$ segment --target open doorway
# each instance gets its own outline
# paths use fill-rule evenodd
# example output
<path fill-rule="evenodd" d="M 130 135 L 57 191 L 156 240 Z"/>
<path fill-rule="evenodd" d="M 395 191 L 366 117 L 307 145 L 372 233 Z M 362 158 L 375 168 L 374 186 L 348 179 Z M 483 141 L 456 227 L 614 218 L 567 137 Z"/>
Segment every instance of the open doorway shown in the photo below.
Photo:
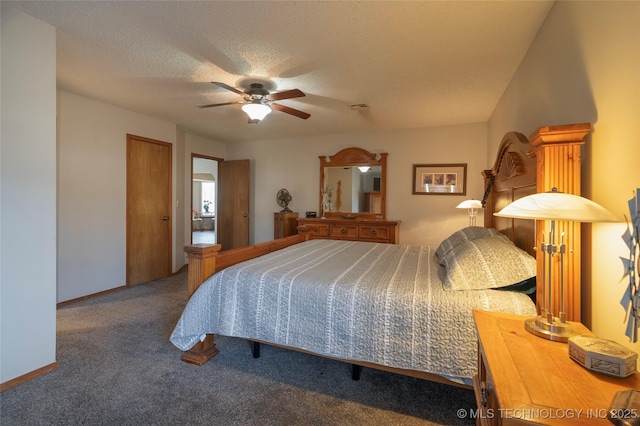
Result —
<path fill-rule="evenodd" d="M 217 195 L 218 191 L 218 162 L 220 159 L 197 154 L 192 154 L 191 169 L 192 181 L 191 188 L 191 209 L 192 225 L 191 240 L 192 244 L 204 243 L 205 244 L 215 244 L 217 241 L 217 225 L 218 199 Z"/>

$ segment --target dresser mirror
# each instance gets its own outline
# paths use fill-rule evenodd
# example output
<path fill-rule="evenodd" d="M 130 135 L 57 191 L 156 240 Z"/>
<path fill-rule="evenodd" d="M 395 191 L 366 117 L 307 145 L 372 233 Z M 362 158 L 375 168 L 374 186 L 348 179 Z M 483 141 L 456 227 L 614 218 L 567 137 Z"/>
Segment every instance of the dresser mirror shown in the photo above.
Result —
<path fill-rule="evenodd" d="M 360 148 L 347 148 L 331 156 L 320 156 L 320 180 L 319 209 L 322 217 L 335 218 L 386 219 L 386 165 L 387 153 L 371 153 Z"/>

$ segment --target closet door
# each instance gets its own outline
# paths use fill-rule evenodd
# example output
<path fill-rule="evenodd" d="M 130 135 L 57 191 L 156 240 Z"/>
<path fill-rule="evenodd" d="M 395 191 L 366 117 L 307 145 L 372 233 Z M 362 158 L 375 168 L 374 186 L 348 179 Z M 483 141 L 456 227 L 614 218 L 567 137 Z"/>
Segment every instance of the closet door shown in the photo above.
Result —
<path fill-rule="evenodd" d="M 168 143 L 127 134 L 127 213 L 126 258 L 126 285 L 133 285 L 169 276 L 171 274 L 172 240 L 171 169 L 172 145 Z"/>

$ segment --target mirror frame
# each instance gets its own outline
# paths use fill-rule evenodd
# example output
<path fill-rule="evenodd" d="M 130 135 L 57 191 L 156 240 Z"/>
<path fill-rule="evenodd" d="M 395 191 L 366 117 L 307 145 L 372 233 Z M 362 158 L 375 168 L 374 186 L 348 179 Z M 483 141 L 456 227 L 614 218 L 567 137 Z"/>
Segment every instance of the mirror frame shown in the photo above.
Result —
<path fill-rule="evenodd" d="M 381 209 L 380 213 L 349 213 L 349 215 L 354 215 L 359 219 L 386 219 L 386 165 L 388 153 L 372 153 L 360 148 L 352 147 L 341 150 L 332 156 L 320 156 L 319 211 L 321 217 L 334 218 L 339 218 L 348 213 L 340 212 L 323 212 L 322 194 L 325 177 L 325 167 L 366 166 L 381 165 L 381 180 L 380 184 L 381 204 Z"/>

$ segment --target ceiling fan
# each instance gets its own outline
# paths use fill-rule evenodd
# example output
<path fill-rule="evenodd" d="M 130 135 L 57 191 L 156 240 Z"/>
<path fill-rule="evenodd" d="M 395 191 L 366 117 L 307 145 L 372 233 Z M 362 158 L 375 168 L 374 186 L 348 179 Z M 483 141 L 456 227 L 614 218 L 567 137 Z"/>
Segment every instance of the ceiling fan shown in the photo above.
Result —
<path fill-rule="evenodd" d="M 274 109 L 304 119 L 309 118 L 311 114 L 272 102 L 275 101 L 306 96 L 303 92 L 298 89 L 294 89 L 276 93 L 271 93 L 260 83 L 252 83 L 246 90 L 242 91 L 238 89 L 221 82 L 210 82 L 222 88 L 229 90 L 242 96 L 242 100 L 234 102 L 211 104 L 196 106 L 200 109 L 227 105 L 242 104 L 242 109 L 249 115 L 249 123 L 257 123 Z"/>

